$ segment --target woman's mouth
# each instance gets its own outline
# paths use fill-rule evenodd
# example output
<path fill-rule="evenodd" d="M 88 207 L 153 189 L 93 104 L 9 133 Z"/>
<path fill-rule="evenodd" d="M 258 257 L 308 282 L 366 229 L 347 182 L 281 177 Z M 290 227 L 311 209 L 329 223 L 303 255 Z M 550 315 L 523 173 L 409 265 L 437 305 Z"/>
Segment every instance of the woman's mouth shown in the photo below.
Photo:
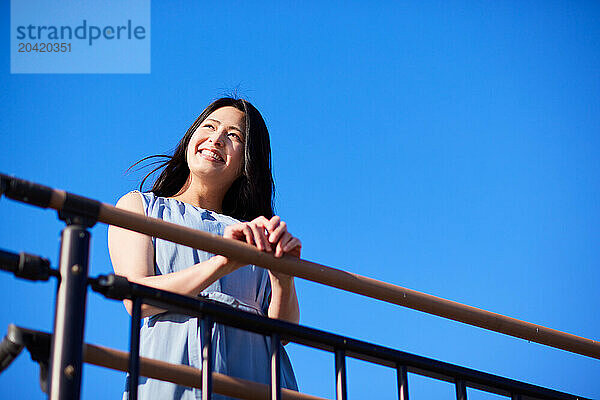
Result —
<path fill-rule="evenodd" d="M 223 157 L 220 153 L 214 150 L 208 149 L 200 149 L 198 152 L 202 157 L 210 161 L 224 163 L 225 161 Z"/>

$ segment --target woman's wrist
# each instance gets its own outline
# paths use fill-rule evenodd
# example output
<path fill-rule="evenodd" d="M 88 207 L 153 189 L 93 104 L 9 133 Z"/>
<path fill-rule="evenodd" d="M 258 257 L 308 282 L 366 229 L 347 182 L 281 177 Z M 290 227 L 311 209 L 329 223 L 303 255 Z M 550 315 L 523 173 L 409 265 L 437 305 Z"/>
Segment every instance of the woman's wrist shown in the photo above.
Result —
<path fill-rule="evenodd" d="M 216 255 L 210 258 L 210 260 L 217 269 L 225 271 L 225 275 L 226 274 L 233 272 L 236 268 L 237 269 L 230 259 L 224 256 L 220 255 Z"/>
<path fill-rule="evenodd" d="M 275 273 L 271 271 L 269 271 L 269 272 L 271 279 L 271 285 L 273 286 L 277 286 L 283 289 L 288 289 L 294 285 L 294 278 L 293 276 L 281 273 Z"/>

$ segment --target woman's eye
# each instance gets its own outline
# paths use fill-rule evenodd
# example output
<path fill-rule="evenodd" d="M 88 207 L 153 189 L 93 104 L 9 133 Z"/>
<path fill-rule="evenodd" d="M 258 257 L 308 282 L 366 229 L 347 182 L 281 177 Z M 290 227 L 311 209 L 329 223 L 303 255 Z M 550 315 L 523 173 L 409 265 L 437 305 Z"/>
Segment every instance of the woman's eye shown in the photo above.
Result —
<path fill-rule="evenodd" d="M 240 135 L 239 135 L 234 132 L 229 132 L 228 134 L 231 136 L 235 137 L 237 140 L 241 141 L 241 139 Z"/>
<path fill-rule="evenodd" d="M 213 130 L 215 129 L 213 125 L 209 124 L 204 125 L 205 128 L 209 128 L 209 129 Z"/>

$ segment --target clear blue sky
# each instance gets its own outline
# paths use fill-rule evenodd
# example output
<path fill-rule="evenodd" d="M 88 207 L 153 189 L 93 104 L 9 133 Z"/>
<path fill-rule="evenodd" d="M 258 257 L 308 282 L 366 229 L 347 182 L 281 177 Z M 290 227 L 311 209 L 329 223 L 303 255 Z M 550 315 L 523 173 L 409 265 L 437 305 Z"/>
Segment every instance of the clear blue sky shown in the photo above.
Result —
<path fill-rule="evenodd" d="M 232 2 L 226 4 L 153 2 L 151 16 L 151 74 L 74 74 L 10 75 L 8 0 L 0 3 L 0 24 L 0 171 L 111 203 L 138 184 L 141 174 L 124 174 L 125 169 L 142 156 L 170 151 L 203 108 L 224 92 L 236 88 L 262 111 L 271 132 L 277 210 L 304 244 L 303 258 L 590 338 L 600 339 L 600 41 L 600 5 L 592 1 L 416 2 L 384 2 L 378 5 L 348 1 L 323 5 L 315 1 L 293 4 Z M 425 356 L 593 398 L 600 398 L 600 361 L 299 280 L 301 323 Z M 0 201 L 0 248 L 38 253 L 58 262 L 58 236 L 62 226 L 54 213 L 4 199 Z M 31 283 L 0 274 L 0 331 L 4 333 L 9 322 L 46 331 L 52 328 L 55 283 Z M 128 340 L 128 317 L 122 305 L 89 292 L 85 340 L 125 350 Z M 333 357 L 325 352 L 287 345 L 302 392 L 333 398 Z M 393 370 L 349 360 L 349 398 L 393 398 L 396 388 Z M 37 385 L 38 370 L 25 353 L 0 378 L 0 399 L 44 399 Z M 124 385 L 123 374 L 86 365 L 82 390 L 85 399 L 119 398 Z M 106 225 L 92 228 L 91 275 L 111 272 L 106 241 Z M 410 375 L 410 389 L 414 398 L 453 398 L 453 386 Z M 469 392 L 471 398 L 500 398 Z"/>

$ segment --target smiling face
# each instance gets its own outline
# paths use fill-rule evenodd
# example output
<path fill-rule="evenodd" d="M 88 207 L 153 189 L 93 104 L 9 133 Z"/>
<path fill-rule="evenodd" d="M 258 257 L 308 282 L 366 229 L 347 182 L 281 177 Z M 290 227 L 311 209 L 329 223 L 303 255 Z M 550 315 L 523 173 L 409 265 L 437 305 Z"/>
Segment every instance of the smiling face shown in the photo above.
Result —
<path fill-rule="evenodd" d="M 245 136 L 245 120 L 243 112 L 234 107 L 227 106 L 218 109 L 207 116 L 193 134 L 188 145 L 186 157 L 193 181 L 199 177 L 204 183 L 217 184 L 222 187 L 228 188 L 241 174 L 244 158 Z"/>

